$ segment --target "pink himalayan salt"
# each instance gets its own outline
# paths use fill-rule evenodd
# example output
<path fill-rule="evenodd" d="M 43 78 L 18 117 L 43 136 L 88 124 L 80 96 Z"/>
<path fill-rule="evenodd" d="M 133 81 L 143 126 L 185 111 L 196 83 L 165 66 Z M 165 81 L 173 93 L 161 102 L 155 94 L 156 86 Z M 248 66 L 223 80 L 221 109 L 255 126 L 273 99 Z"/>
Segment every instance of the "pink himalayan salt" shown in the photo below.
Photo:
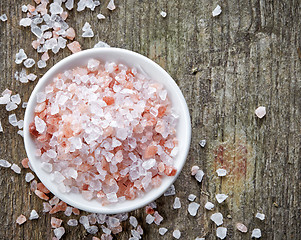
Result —
<path fill-rule="evenodd" d="M 66 20 L 68 16 L 68 13 L 65 11 L 61 13 L 60 15 L 64 21 L 65 20 Z"/>
<path fill-rule="evenodd" d="M 74 215 L 79 215 L 80 214 L 80 210 L 79 210 L 76 208 L 72 208 L 72 211 Z"/>
<path fill-rule="evenodd" d="M 84 67 L 77 68 L 59 75 L 55 78 L 53 83 L 46 87 L 48 91 L 39 95 L 45 95 L 44 102 L 40 101 L 35 110 L 37 116 L 41 121 L 30 124 L 30 131 L 41 147 L 41 160 L 54 165 L 58 165 L 59 172 L 53 172 L 54 181 L 67 187 L 73 191 L 81 192 L 86 199 L 96 198 L 104 204 L 127 199 L 133 199 L 154 187 L 158 187 L 161 183 L 161 176 L 174 176 L 177 171 L 173 166 L 173 148 L 177 148 L 178 142 L 175 135 L 176 120 L 171 113 L 169 98 L 161 99 L 161 92 L 163 88 L 160 84 L 147 80 L 134 69 L 130 69 L 121 64 L 109 63 L 102 65 L 97 61 L 89 61 L 88 68 Z M 67 152 L 68 159 L 74 159 L 75 166 L 70 160 L 71 165 L 64 164 L 63 169 L 57 159 L 64 160 Z M 84 158 L 78 157 L 90 148 L 92 154 Z M 169 118 L 169 127 L 163 127 L 164 131 L 158 130 L 155 126 L 167 124 Z M 92 115 L 90 127 L 86 128 L 87 120 L 81 121 Z M 157 114 L 149 114 L 150 109 L 160 109 Z M 91 97 L 95 100 L 90 105 L 86 105 Z M 114 121 L 114 116 L 120 112 L 124 114 L 119 116 Z M 128 106 L 133 110 L 140 113 L 130 113 Z M 95 127 L 100 134 L 92 134 Z M 147 160 L 152 162 L 150 166 L 144 164 Z M 85 173 L 91 173 L 89 178 L 85 179 Z M 68 116 L 64 116 L 66 109 L 68 105 Z M 55 152 L 54 156 L 48 154 L 50 150 Z M 96 142 L 100 145 L 97 149 L 94 147 Z M 71 179 L 76 179 L 76 184 L 72 183 Z M 101 123 L 104 116 L 107 122 Z M 56 144 L 59 149 L 52 150 Z M 130 126 L 134 118 L 135 124 Z M 74 100 L 76 104 L 69 105 Z M 74 111 L 75 116 L 69 115 Z M 50 213 L 56 212 L 53 208 Z M 139 168 L 127 166 L 140 166 Z M 73 94 L 78 97 L 73 99 Z M 124 125 L 118 127 L 118 123 Z M 160 165 L 160 172 L 157 165 Z M 86 86 L 91 86 L 90 90 Z M 39 128 L 43 127 L 43 131 Z"/>
<path fill-rule="evenodd" d="M 71 43 L 67 44 L 67 46 L 72 53 L 76 53 L 81 51 L 81 45 L 78 43 L 80 42 L 74 41 Z"/>
<path fill-rule="evenodd" d="M 52 214 L 62 211 L 64 212 L 66 210 L 67 206 L 67 204 L 65 202 L 61 201 L 53 207 L 50 211 L 49 213 Z"/>
<path fill-rule="evenodd" d="M 49 60 L 49 56 L 48 52 L 46 52 L 41 56 L 41 60 L 45 61 Z"/>
<path fill-rule="evenodd" d="M 47 201 L 48 199 L 49 201 L 49 197 L 39 190 L 35 190 L 35 194 L 40 198 Z"/>
<path fill-rule="evenodd" d="M 29 164 L 29 159 L 28 158 L 24 158 L 21 162 L 22 166 L 25 168 L 29 168 L 28 162 Z"/>
<path fill-rule="evenodd" d="M 50 193 L 50 191 L 45 187 L 43 183 L 38 183 L 37 185 L 37 189 L 42 192 L 46 194 Z"/>
<path fill-rule="evenodd" d="M 238 223 L 237 222 L 236 227 L 240 232 L 246 233 L 248 231 L 247 227 L 243 224 L 242 223 Z"/>
<path fill-rule="evenodd" d="M 40 42 L 38 40 L 34 40 L 32 43 L 32 47 L 35 49 L 36 49 L 40 46 Z"/>
<path fill-rule="evenodd" d="M 63 220 L 53 217 L 51 217 L 51 224 L 52 228 L 56 228 L 60 227 L 63 221 Z"/>
<path fill-rule="evenodd" d="M 67 29 L 65 35 L 66 33 L 66 38 L 70 40 L 73 40 L 74 39 L 76 34 L 75 35 L 75 30 L 74 29 L 70 27 L 70 28 Z"/>
<path fill-rule="evenodd" d="M 20 225 L 21 225 L 26 222 L 26 217 L 25 216 L 21 214 L 16 220 L 16 223 Z"/>

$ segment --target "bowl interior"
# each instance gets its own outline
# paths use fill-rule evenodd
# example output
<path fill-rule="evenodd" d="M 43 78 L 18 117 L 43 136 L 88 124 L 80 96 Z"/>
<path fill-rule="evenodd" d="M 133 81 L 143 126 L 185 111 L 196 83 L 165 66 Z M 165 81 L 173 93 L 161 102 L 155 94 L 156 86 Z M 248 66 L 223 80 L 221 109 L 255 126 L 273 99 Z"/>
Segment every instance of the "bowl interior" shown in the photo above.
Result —
<path fill-rule="evenodd" d="M 185 100 L 180 90 L 168 73 L 158 65 L 149 59 L 137 53 L 123 49 L 113 48 L 98 48 L 83 51 L 72 55 L 64 59 L 51 68 L 39 81 L 32 93 L 26 109 L 24 123 L 24 136 L 25 148 L 32 167 L 38 177 L 47 188 L 56 196 L 70 205 L 82 210 L 99 213 L 110 214 L 125 212 L 140 208 L 153 201 L 163 194 L 167 189 L 175 180 L 179 174 L 186 160 L 190 144 L 191 130 L 190 118 L 188 108 Z M 172 177 L 164 177 L 160 186 L 151 190 L 142 197 L 111 205 L 103 206 L 96 200 L 89 201 L 83 198 L 81 194 L 67 193 L 60 192 L 56 183 L 50 180 L 50 174 L 41 169 L 41 162 L 39 158 L 35 156 L 35 143 L 29 132 L 29 124 L 33 121 L 34 111 L 36 104 L 36 94 L 42 91 L 53 79 L 57 74 L 78 66 L 84 66 L 92 57 L 103 62 L 108 61 L 112 61 L 125 64 L 131 67 L 136 67 L 139 71 L 155 81 L 162 83 L 168 92 L 168 96 L 172 103 L 173 107 L 179 115 L 179 121 L 177 127 L 177 137 L 179 141 L 179 152 L 175 159 L 175 166 L 178 171 L 176 175 Z"/>

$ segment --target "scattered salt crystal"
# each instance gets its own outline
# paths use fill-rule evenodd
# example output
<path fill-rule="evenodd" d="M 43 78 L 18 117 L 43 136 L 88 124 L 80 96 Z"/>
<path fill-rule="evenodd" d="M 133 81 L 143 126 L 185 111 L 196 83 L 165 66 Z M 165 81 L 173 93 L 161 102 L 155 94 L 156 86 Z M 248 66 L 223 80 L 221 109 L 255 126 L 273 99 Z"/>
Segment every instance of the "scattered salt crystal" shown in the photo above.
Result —
<path fill-rule="evenodd" d="M 164 234 L 165 236 L 165 233 L 169 230 L 166 228 L 162 227 L 160 228 L 159 229 L 159 234 L 163 236 Z"/>
<path fill-rule="evenodd" d="M 74 41 L 71 43 L 67 44 L 68 49 L 73 53 L 79 52 L 81 51 L 81 47 L 79 43 L 80 42 Z"/>
<path fill-rule="evenodd" d="M 21 8 L 22 12 L 27 12 L 28 11 L 28 7 L 26 5 L 22 5 Z"/>
<path fill-rule="evenodd" d="M 36 116 L 34 120 L 35 120 L 35 123 L 36 129 L 39 133 L 43 133 L 45 131 L 46 127 L 46 123 L 41 119 L 37 116 Z"/>
<path fill-rule="evenodd" d="M 65 234 L 65 230 L 64 227 L 58 227 L 60 228 L 56 228 L 54 231 L 54 233 L 56 237 L 58 240 L 62 238 L 61 237 Z"/>
<path fill-rule="evenodd" d="M 190 201 L 194 201 L 196 199 L 196 195 L 192 194 L 191 193 L 188 197 L 189 202 Z"/>
<path fill-rule="evenodd" d="M 168 14 L 164 11 L 161 11 L 160 14 L 164 19 L 167 15 Z"/>
<path fill-rule="evenodd" d="M 47 202 L 43 202 L 43 212 L 47 213 L 48 212 L 52 209 L 52 206 Z"/>
<path fill-rule="evenodd" d="M 40 60 L 37 62 L 38 68 L 42 69 L 40 68 L 45 68 L 47 65 L 45 61 L 41 60 Z"/>
<path fill-rule="evenodd" d="M 221 176 L 226 176 L 227 172 L 225 169 L 217 169 L 216 171 L 219 177 L 220 176 L 223 177 Z"/>
<path fill-rule="evenodd" d="M 79 224 L 80 222 L 86 229 L 89 225 L 89 221 L 87 216 L 81 216 L 79 220 Z"/>
<path fill-rule="evenodd" d="M 153 223 L 153 222 L 155 219 L 156 218 L 151 215 L 149 213 L 146 217 L 146 223 L 150 224 Z"/>
<path fill-rule="evenodd" d="M 266 114 L 266 107 L 261 106 L 259 107 L 255 110 L 255 113 L 258 118 L 263 118 Z"/>
<path fill-rule="evenodd" d="M 0 104 L 8 104 L 10 101 L 10 94 L 5 94 L 1 97 L 0 98 Z"/>
<path fill-rule="evenodd" d="M 23 137 L 24 137 L 24 131 L 22 130 L 18 130 L 17 133 L 18 134 Z"/>
<path fill-rule="evenodd" d="M 137 217 L 131 216 L 130 215 L 129 221 L 131 225 L 135 228 L 137 227 L 138 223 L 137 219 L 135 218 Z"/>
<path fill-rule="evenodd" d="M 177 209 L 181 208 L 181 203 L 179 198 L 177 196 L 174 201 L 173 208 L 176 209 Z"/>
<path fill-rule="evenodd" d="M 43 162 L 42 161 L 41 168 L 45 171 L 50 173 L 51 171 L 52 173 L 52 164 L 51 163 Z"/>
<path fill-rule="evenodd" d="M 3 129 L 1 121 L 0 122 L 0 132 L 3 132 Z"/>
<path fill-rule="evenodd" d="M 37 93 L 37 103 L 41 103 L 45 101 L 46 99 L 46 94 L 44 92 L 41 92 Z"/>
<path fill-rule="evenodd" d="M 108 9 L 112 11 L 116 9 L 116 7 L 114 3 L 114 0 L 110 0 L 110 1 L 107 6 L 107 10 Z"/>
<path fill-rule="evenodd" d="M 96 226 L 88 226 L 90 227 L 86 227 L 88 228 L 86 229 L 88 233 L 92 234 L 96 234 L 98 231 L 98 227 Z"/>
<path fill-rule="evenodd" d="M 13 126 L 17 126 L 18 124 L 18 122 L 15 114 L 13 114 L 9 115 L 9 116 L 8 120 L 9 118 L 9 123 Z"/>
<path fill-rule="evenodd" d="M 43 32 L 40 27 L 36 26 L 35 26 L 31 28 L 31 32 L 38 38 L 42 38 L 43 34 Z"/>
<path fill-rule="evenodd" d="M 219 213 L 215 213 L 211 215 L 210 219 L 218 226 L 222 225 L 223 223 L 223 216 L 222 214 L 218 212 Z"/>
<path fill-rule="evenodd" d="M 166 191 L 164 194 L 164 196 L 170 196 L 175 195 L 176 191 L 175 193 L 175 186 L 172 184 Z"/>
<path fill-rule="evenodd" d="M 65 6 L 68 10 L 72 10 L 74 6 L 74 0 L 68 0 L 65 2 Z"/>
<path fill-rule="evenodd" d="M 25 216 L 21 214 L 16 220 L 16 223 L 20 225 L 21 225 L 26 222 L 26 217 Z"/>
<path fill-rule="evenodd" d="M 247 227 L 243 224 L 242 223 L 238 223 L 237 222 L 236 227 L 240 232 L 246 233 L 248 231 Z"/>
<path fill-rule="evenodd" d="M 7 21 L 7 16 L 8 15 L 4 14 L 0 16 L 0 20 L 4 22 Z"/>
<path fill-rule="evenodd" d="M 254 238 L 252 237 L 257 238 L 261 238 L 261 230 L 257 228 L 255 228 L 252 232 L 252 233 L 251 237 Z"/>
<path fill-rule="evenodd" d="M 37 77 L 35 74 L 31 73 L 28 75 L 27 74 L 27 79 L 31 81 L 34 81 Z"/>
<path fill-rule="evenodd" d="M 188 211 L 191 216 L 196 216 L 198 210 L 200 206 L 200 204 L 193 202 L 189 204 L 188 207 Z"/>
<path fill-rule="evenodd" d="M 99 13 L 97 16 L 97 18 L 101 20 L 101 19 L 105 19 L 105 16 L 103 14 Z"/>
<path fill-rule="evenodd" d="M 25 178 L 26 182 L 30 182 L 31 181 L 34 179 L 34 175 L 31 173 L 26 173 L 26 174 Z"/>
<path fill-rule="evenodd" d="M 220 5 L 217 5 L 217 6 L 212 12 L 213 17 L 217 16 L 221 14 L 222 10 Z"/>
<path fill-rule="evenodd" d="M 60 48 L 64 49 L 66 46 L 66 44 L 67 40 L 61 37 L 59 37 L 58 40 L 58 44 Z"/>
<path fill-rule="evenodd" d="M 0 167 L 4 167 L 7 168 L 11 167 L 11 163 L 10 163 L 7 161 L 3 159 L 0 159 Z"/>
<path fill-rule="evenodd" d="M 24 61 L 24 65 L 26 68 L 30 68 L 35 64 L 35 60 L 31 58 L 29 58 Z"/>
<path fill-rule="evenodd" d="M 40 218 L 39 217 L 38 213 L 36 212 L 37 211 L 33 209 L 30 214 L 29 220 L 32 220 Z"/>
<path fill-rule="evenodd" d="M 212 210 L 214 208 L 214 204 L 210 202 L 207 202 L 205 205 L 205 209 L 210 210 Z"/>
<path fill-rule="evenodd" d="M 178 230 L 174 230 L 173 233 L 173 237 L 177 239 L 179 239 L 181 236 L 181 232 Z"/>
<path fill-rule="evenodd" d="M 196 180 L 199 182 L 201 182 L 203 178 L 204 174 L 205 173 L 201 170 L 198 170 L 195 176 Z"/>
<path fill-rule="evenodd" d="M 9 111 L 11 111 L 17 109 L 18 106 L 14 103 L 13 102 L 9 102 L 6 106 L 6 110 Z"/>
<path fill-rule="evenodd" d="M 26 27 L 31 25 L 32 21 L 30 18 L 22 18 L 19 23 L 20 26 L 22 26 Z"/>
<path fill-rule="evenodd" d="M 15 59 L 16 64 L 20 64 L 24 61 L 23 60 L 27 59 L 27 56 L 23 49 L 20 49 L 18 53 L 16 55 L 16 61 Z"/>
<path fill-rule="evenodd" d="M 227 199 L 228 197 L 228 195 L 224 194 L 218 194 L 217 193 L 216 198 L 219 203 L 221 203 Z"/>
<path fill-rule="evenodd" d="M 102 41 L 99 41 L 98 43 L 94 45 L 94 48 L 105 47 L 109 47 L 111 46 L 106 43 Z"/>
<path fill-rule="evenodd" d="M 265 214 L 260 213 L 256 213 L 256 216 L 255 217 L 263 221 L 265 218 Z"/>
<path fill-rule="evenodd" d="M 15 94 L 17 95 L 12 95 L 11 97 L 11 101 L 14 103 L 18 105 L 21 103 L 21 99 L 19 94 Z"/>
<path fill-rule="evenodd" d="M 71 217 L 72 211 L 72 207 L 70 207 L 68 206 L 65 211 L 64 214 L 69 217 L 70 215 Z"/>
<path fill-rule="evenodd" d="M 63 221 L 63 220 L 53 217 L 51 217 L 51 224 L 52 228 L 56 228 L 60 227 Z"/>
<path fill-rule="evenodd" d="M 206 140 L 200 140 L 199 145 L 204 148 L 206 144 Z"/>
<path fill-rule="evenodd" d="M 50 201 L 49 199 L 49 204 L 51 205 L 55 205 L 59 203 L 60 199 L 59 201 L 59 197 L 58 199 L 55 195 Z"/>
<path fill-rule="evenodd" d="M 216 230 L 216 236 L 221 239 L 222 239 L 226 238 L 227 232 L 227 228 L 223 227 L 218 227 Z"/>
<path fill-rule="evenodd" d="M 78 221 L 75 219 L 69 219 L 67 223 L 69 226 L 77 226 L 78 225 Z"/>
<path fill-rule="evenodd" d="M 191 175 L 194 176 L 196 175 L 199 169 L 199 167 L 197 166 L 193 166 L 191 169 Z"/>
<path fill-rule="evenodd" d="M 63 13 L 63 9 L 57 2 L 53 2 L 55 3 L 50 4 L 50 13 L 53 14 L 59 14 Z"/>
<path fill-rule="evenodd" d="M 14 164 L 11 166 L 11 168 L 15 173 L 20 174 L 21 173 L 21 169 L 18 165 Z"/>

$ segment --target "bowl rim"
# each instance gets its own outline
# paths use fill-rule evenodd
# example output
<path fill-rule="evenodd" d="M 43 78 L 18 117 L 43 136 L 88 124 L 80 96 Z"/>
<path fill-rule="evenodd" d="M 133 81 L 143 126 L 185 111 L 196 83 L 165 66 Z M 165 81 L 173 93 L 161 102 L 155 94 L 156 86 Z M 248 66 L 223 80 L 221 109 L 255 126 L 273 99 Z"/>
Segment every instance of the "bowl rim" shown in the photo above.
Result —
<path fill-rule="evenodd" d="M 159 65 L 150 59 L 138 53 L 129 50 L 118 48 L 94 48 L 92 49 L 88 49 L 71 55 L 59 61 L 45 73 L 36 85 L 30 96 L 26 109 L 24 119 L 24 143 L 26 152 L 32 169 L 43 184 L 56 196 L 67 204 L 82 210 L 90 212 L 106 214 L 114 214 L 132 211 L 139 208 L 143 207 L 161 196 L 173 183 L 179 175 L 186 161 L 190 146 L 191 138 L 191 125 L 190 116 L 187 104 L 183 95 L 180 89 L 172 77 Z M 77 200 L 68 198 L 67 194 L 60 192 L 57 188 L 57 183 L 49 184 L 44 175 L 51 174 L 45 172 L 37 166 L 35 153 L 32 150 L 32 138 L 29 132 L 29 125 L 32 121 L 33 117 L 31 113 L 36 105 L 36 94 L 41 91 L 53 80 L 49 79 L 53 74 L 59 74 L 58 69 L 63 68 L 63 66 L 75 60 L 75 59 L 84 58 L 91 53 L 106 53 L 131 55 L 134 57 L 140 59 L 153 67 L 158 69 L 165 79 L 166 78 L 172 86 L 177 95 L 182 106 L 181 111 L 182 109 L 181 115 L 184 119 L 186 131 L 185 139 L 186 139 L 185 145 L 183 148 L 182 158 L 177 167 L 177 172 L 175 176 L 167 177 L 165 179 L 169 179 L 167 184 L 162 189 L 163 180 L 160 186 L 151 190 L 156 192 L 150 196 L 148 193 L 148 199 L 145 198 L 146 194 L 142 197 L 137 198 L 133 200 L 127 200 L 123 203 L 128 202 L 138 200 L 135 206 L 123 206 L 122 209 L 113 206 L 123 204 L 121 203 L 112 204 L 110 207 L 99 204 L 99 208 L 97 208 L 87 205 L 80 204 Z M 73 65 L 73 68 L 80 65 Z M 66 68 L 64 71 L 71 68 Z"/>

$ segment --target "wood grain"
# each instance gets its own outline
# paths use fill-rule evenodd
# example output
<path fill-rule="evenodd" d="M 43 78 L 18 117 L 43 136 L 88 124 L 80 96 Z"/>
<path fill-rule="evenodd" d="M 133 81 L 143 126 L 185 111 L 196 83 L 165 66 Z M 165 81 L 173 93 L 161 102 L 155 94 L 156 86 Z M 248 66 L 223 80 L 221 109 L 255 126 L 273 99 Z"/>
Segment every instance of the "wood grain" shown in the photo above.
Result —
<path fill-rule="evenodd" d="M 175 0 L 116 0 L 117 9 L 111 12 L 105 8 L 108 1 L 102 1 L 101 6 L 94 11 L 86 10 L 82 12 L 71 11 L 67 22 L 76 29 L 77 35 L 76 39 L 82 44 L 83 49 L 91 48 L 100 40 L 107 42 L 111 46 L 129 49 L 145 55 L 159 64 L 174 78 L 181 89 L 188 103 L 192 121 L 192 139 L 190 152 L 184 169 L 176 182 L 177 196 L 181 198 L 182 208 L 178 210 L 172 210 L 173 197 L 162 197 L 157 200 L 159 212 L 164 216 L 163 226 L 169 229 L 165 236 L 159 236 L 157 226 L 145 224 L 145 214 L 143 209 L 129 213 L 138 218 L 144 229 L 143 239 L 172 239 L 172 229 L 179 229 L 182 233 L 182 239 L 193 239 L 200 237 L 215 239 L 215 226 L 210 220 L 211 213 L 202 208 L 208 199 L 216 204 L 216 211 L 220 211 L 225 217 L 224 224 L 228 229 L 227 239 L 250 239 L 252 229 L 259 227 L 262 231 L 262 239 L 300 239 L 301 231 L 301 113 L 301 59 L 300 55 L 301 41 L 301 5 L 299 0 L 274 1 L 270 0 L 229 0 L 221 1 L 193 0 L 189 1 Z M 0 239 L 51 239 L 50 216 L 42 213 L 42 200 L 31 194 L 29 186 L 24 179 L 26 170 L 20 176 L 7 169 L 0 169 Z M 0 14 L 7 13 L 8 22 L 0 22 L 1 35 L 0 50 L 1 91 L 8 88 L 21 95 L 23 101 L 27 101 L 36 83 L 21 84 L 13 79 L 14 73 L 21 70 L 21 66 L 15 64 L 14 57 L 20 48 L 24 48 L 27 55 L 38 60 L 38 55 L 31 46 L 31 42 L 35 39 L 29 30 L 19 26 L 18 21 L 26 15 L 21 12 L 21 5 L 27 3 L 25 0 L 0 1 Z M 0 106 L 1 120 L 4 130 L 0 135 L 0 157 L 16 163 L 26 156 L 22 138 L 17 134 L 17 130 L 8 123 L 8 115 L 4 105 Z M 91 239 L 82 226 L 74 228 L 68 227 L 65 220 L 66 233 L 63 239 Z M 30 71 L 42 75 L 57 62 L 70 54 L 68 49 L 55 55 L 52 54 L 46 69 L 40 70 L 36 66 Z M 22 213 L 28 216 L 32 209 L 36 209 L 40 214 L 40 219 L 28 222 L 21 226 L 16 226 L 15 219 Z M 196 201 L 200 203 L 201 207 L 196 217 L 190 216 L 187 211 L 188 202 L 187 197 L 190 193 L 197 195 Z M 190 176 L 190 167 L 198 164 L 206 174 L 201 185 Z M 81 29 L 85 22 L 90 22 L 96 36 L 91 39 L 81 38 Z M 254 114 L 254 110 L 261 105 L 267 107 L 267 116 L 260 120 Z M 123 232 L 114 237 L 121 240 L 130 238 L 130 225 L 126 224 Z M 215 170 L 223 165 L 230 173 L 222 179 L 217 177 Z M 241 222 L 248 226 L 249 230 L 247 234 L 240 233 L 235 228 L 236 222 Z M 214 195 L 218 193 L 228 194 L 229 198 L 222 204 L 217 204 Z M 222 6 L 222 12 L 220 16 L 213 18 L 211 12 L 218 3 Z M 257 211 L 266 214 L 266 220 L 262 221 L 254 218 Z M 14 111 L 20 120 L 24 115 L 24 109 L 19 108 Z M 108 17 L 104 20 L 100 21 L 95 17 L 100 11 Z M 207 139 L 206 148 L 201 148 L 197 143 L 202 139 Z M 167 18 L 162 18 L 159 14 L 161 10 L 167 11 Z M 55 215 L 66 220 L 62 213 Z"/>

